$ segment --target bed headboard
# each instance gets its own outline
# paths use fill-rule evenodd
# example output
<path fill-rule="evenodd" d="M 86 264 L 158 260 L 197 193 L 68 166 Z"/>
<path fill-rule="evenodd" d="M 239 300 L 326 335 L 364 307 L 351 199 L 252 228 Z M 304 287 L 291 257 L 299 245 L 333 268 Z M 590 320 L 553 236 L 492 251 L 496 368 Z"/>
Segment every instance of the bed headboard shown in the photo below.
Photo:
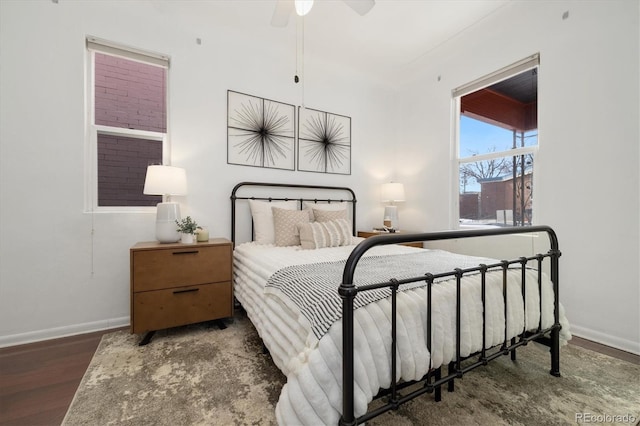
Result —
<path fill-rule="evenodd" d="M 342 187 L 318 185 L 292 184 L 259 182 L 241 182 L 234 187 L 231 193 L 231 239 L 235 246 L 237 237 L 236 228 L 240 211 L 237 204 L 241 201 L 247 201 L 245 211 L 249 211 L 248 200 L 283 201 L 295 200 L 299 202 L 299 208 L 302 208 L 303 202 L 327 203 L 336 202 L 345 202 L 351 205 L 351 211 L 352 229 L 355 236 L 356 224 L 356 197 L 354 191 L 347 187 Z M 251 222 L 251 238 L 253 238 L 253 223 Z M 250 213 L 247 220 L 251 221 Z"/>

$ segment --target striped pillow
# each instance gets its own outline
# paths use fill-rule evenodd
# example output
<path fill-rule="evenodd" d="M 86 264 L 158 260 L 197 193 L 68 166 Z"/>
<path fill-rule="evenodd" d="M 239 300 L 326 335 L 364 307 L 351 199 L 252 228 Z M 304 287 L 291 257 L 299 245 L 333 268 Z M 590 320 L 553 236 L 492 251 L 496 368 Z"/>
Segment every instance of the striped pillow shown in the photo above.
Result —
<path fill-rule="evenodd" d="M 344 219 L 339 219 L 335 220 L 322 222 L 311 222 L 298 225 L 300 240 L 303 249 L 315 249 L 329 247 L 334 247 L 350 245 L 352 241 L 352 238 L 348 221 Z"/>

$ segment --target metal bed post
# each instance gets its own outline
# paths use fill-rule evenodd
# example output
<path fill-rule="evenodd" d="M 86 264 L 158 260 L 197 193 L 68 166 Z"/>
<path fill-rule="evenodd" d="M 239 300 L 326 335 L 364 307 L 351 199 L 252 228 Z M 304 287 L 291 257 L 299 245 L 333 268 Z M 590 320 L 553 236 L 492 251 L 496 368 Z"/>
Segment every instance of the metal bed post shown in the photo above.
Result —
<path fill-rule="evenodd" d="M 507 348 L 508 334 L 508 287 L 507 272 L 509 264 L 508 260 L 502 260 L 502 280 L 503 286 L 504 308 L 504 340 L 501 349 L 505 356 L 508 352 Z"/>
<path fill-rule="evenodd" d="M 553 284 L 554 294 L 554 327 L 551 333 L 551 346 L 550 350 L 551 354 L 551 369 L 550 374 L 557 377 L 561 377 L 560 370 L 560 362 L 559 351 L 560 349 L 559 334 L 561 326 L 559 323 L 559 258 L 561 254 L 558 248 L 557 240 L 553 232 L 553 237 L 555 241 L 550 252 L 551 254 L 551 279 Z"/>
<path fill-rule="evenodd" d="M 357 293 L 357 289 L 351 279 L 351 282 L 343 282 L 338 289 L 343 302 L 342 315 L 343 359 L 343 413 L 339 424 L 345 426 L 350 426 L 356 424 L 354 413 L 354 355 L 353 338 L 354 334 L 353 327 L 353 301 Z"/>
<path fill-rule="evenodd" d="M 488 361 L 486 355 L 486 275 L 488 268 L 486 264 L 480 264 L 481 282 L 481 290 L 482 312 L 482 345 L 480 359 L 483 365 L 487 365 Z"/>
<path fill-rule="evenodd" d="M 526 333 L 527 327 L 527 307 L 526 284 L 526 271 L 527 257 L 520 257 L 521 271 L 521 291 L 523 302 L 523 328 L 519 336 L 520 337 L 519 341 L 524 343 L 524 338 Z M 516 360 L 516 351 L 515 349 L 511 351 L 511 360 L 514 361 Z M 516 342 L 516 338 L 515 337 L 510 341 L 513 346 Z M 539 270 L 537 275 L 541 275 L 541 270 Z"/>

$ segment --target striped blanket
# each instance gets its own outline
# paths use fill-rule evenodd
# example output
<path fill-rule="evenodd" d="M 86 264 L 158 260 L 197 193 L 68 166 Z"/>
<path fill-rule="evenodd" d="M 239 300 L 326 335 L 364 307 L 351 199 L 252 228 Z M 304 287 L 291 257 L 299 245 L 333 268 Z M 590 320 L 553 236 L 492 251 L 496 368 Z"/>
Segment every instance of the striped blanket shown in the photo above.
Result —
<path fill-rule="evenodd" d="M 335 261 L 291 266 L 278 270 L 268 281 L 265 288 L 265 293 L 290 299 L 297 307 L 310 324 L 314 335 L 319 340 L 329 329 L 333 323 L 341 318 L 342 300 L 338 293 L 346 260 Z M 394 278 L 399 280 L 418 277 L 427 273 L 436 274 L 451 272 L 456 268 L 462 269 L 476 267 L 482 264 L 492 264 L 498 262 L 494 259 L 465 256 L 439 250 L 422 250 L 418 253 L 367 257 L 360 260 L 354 278 L 354 284 L 358 286 L 380 283 Z M 359 308 L 390 296 L 391 292 L 388 287 L 360 292 L 354 300 L 354 308 Z M 426 282 L 420 281 L 400 286 L 400 290 L 404 291 L 425 286 Z M 446 277 L 436 281 L 451 279 Z"/>

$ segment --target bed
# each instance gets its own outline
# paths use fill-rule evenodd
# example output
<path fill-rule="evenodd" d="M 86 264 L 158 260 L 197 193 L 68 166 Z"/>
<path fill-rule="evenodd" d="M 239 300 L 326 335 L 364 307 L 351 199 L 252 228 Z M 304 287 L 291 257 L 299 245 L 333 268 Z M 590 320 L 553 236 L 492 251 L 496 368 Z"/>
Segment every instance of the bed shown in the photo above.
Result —
<path fill-rule="evenodd" d="M 516 359 L 516 349 L 533 341 L 550 347 L 551 375 L 560 376 L 559 348 L 572 337 L 558 295 L 558 262 L 560 255 L 556 234 L 547 226 L 378 236 L 365 239 L 355 237 L 356 197 L 351 188 L 254 182 L 241 182 L 231 192 L 232 239 L 234 243 L 234 294 L 254 325 L 275 364 L 287 378 L 276 407 L 278 424 L 360 424 L 425 393 L 434 393 L 437 401 L 442 397 L 441 387 L 454 391 L 454 380 L 502 355 Z M 549 252 L 507 261 L 465 256 L 438 250 L 409 247 L 401 243 L 499 235 L 530 232 L 548 234 L 550 242 Z M 382 401 L 369 411 L 370 403 L 375 399 Z M 550 274 L 543 273 L 546 261 Z"/>

